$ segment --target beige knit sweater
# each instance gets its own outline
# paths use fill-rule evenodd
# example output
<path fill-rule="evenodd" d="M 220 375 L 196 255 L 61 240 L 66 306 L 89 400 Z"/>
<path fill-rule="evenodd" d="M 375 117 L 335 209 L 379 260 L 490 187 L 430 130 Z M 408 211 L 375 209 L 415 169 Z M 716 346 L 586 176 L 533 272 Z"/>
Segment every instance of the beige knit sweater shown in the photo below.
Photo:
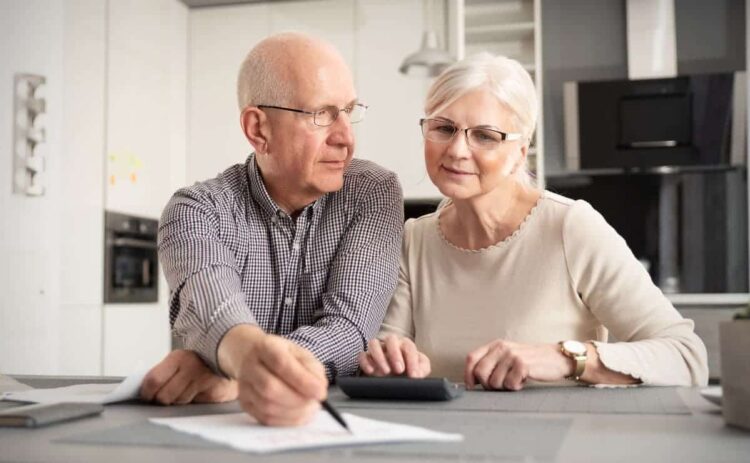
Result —
<path fill-rule="evenodd" d="M 393 333 L 411 338 L 432 363 L 432 376 L 443 376 L 462 382 L 466 355 L 478 347 L 498 338 L 520 342 L 551 343 L 569 339 L 594 341 L 602 362 L 609 369 L 636 377 L 646 384 L 673 385 L 705 385 L 708 376 L 705 346 L 693 331 L 694 323 L 682 317 L 654 284 L 625 242 L 587 202 L 572 200 L 545 190 L 534 208 L 517 231 L 501 243 L 476 251 L 457 248 L 446 240 L 439 228 L 439 211 L 406 222 L 399 282 L 378 337 Z M 607 343 L 608 330 L 621 342 Z"/>

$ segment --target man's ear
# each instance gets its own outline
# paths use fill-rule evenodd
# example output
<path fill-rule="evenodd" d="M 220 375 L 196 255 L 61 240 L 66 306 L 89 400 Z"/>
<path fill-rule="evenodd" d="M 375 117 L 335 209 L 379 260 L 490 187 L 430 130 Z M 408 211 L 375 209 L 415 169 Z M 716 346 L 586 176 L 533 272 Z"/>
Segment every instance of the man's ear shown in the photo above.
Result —
<path fill-rule="evenodd" d="M 240 122 L 243 132 L 257 154 L 266 154 L 268 150 L 268 145 L 270 134 L 270 128 L 266 114 L 258 108 L 253 106 L 249 106 L 242 111 L 240 118 Z"/>

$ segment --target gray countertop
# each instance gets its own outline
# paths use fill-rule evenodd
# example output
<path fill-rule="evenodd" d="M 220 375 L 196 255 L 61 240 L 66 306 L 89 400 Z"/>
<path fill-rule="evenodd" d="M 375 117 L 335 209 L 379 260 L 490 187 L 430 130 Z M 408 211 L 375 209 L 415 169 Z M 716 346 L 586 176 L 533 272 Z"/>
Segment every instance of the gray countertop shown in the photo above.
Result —
<path fill-rule="evenodd" d="M 667 408 L 652 413 L 608 413 L 601 405 L 590 408 L 599 412 L 578 413 L 544 412 L 531 398 L 545 392 L 538 389 L 518 392 L 468 392 L 455 404 L 383 402 L 381 406 L 348 401 L 333 387 L 330 397 L 342 411 L 372 418 L 428 427 L 436 430 L 462 433 L 466 440 L 459 444 L 402 444 L 303 451 L 267 456 L 247 454 L 220 447 L 147 423 L 147 417 L 182 416 L 239 411 L 237 403 L 167 407 L 136 403 L 108 405 L 102 416 L 39 429 L 0 428 L 0 462 L 59 462 L 68 461 L 145 462 L 266 461 L 290 462 L 373 461 L 594 461 L 623 462 L 678 461 L 682 463 L 710 461 L 750 461 L 750 432 L 725 426 L 719 407 L 703 400 L 697 388 L 660 388 L 657 395 L 644 390 L 649 397 L 678 397 L 681 409 Z M 553 395 L 559 396 L 569 390 L 576 401 L 605 397 L 608 401 L 643 400 L 633 390 L 610 391 L 604 396 L 593 388 L 557 388 Z M 75 378 L 17 377 L 22 381 L 37 387 L 56 386 L 78 382 Z M 535 411 L 503 411 L 496 408 L 510 406 L 520 410 L 533 401 Z"/>

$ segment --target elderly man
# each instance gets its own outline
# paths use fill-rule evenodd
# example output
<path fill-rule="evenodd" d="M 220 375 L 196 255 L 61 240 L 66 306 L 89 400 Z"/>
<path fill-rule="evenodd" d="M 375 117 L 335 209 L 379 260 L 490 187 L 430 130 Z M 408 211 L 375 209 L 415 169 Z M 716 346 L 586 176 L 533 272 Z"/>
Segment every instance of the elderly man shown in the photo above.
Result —
<path fill-rule="evenodd" d="M 361 120 L 367 107 L 357 100 L 352 75 L 339 53 L 329 44 L 309 36 L 288 33 L 268 37 L 251 50 L 241 67 L 237 84 L 241 127 L 254 150 L 245 163 L 232 166 L 214 179 L 179 190 L 166 207 L 160 224 L 159 254 L 171 291 L 170 310 L 173 329 L 189 350 L 173 352 L 147 374 L 140 395 L 163 404 L 231 400 L 238 397 L 244 410 L 267 425 L 292 425 L 308 421 L 326 395 L 327 380 L 357 371 L 357 355 L 377 332 L 396 283 L 402 230 L 402 194 L 396 175 L 368 161 L 353 159 L 354 136 L 351 124 Z"/>

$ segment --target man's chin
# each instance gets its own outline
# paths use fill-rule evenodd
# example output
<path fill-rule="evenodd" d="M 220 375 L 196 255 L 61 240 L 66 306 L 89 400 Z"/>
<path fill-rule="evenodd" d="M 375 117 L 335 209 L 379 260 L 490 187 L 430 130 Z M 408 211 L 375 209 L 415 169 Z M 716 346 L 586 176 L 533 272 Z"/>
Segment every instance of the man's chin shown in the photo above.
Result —
<path fill-rule="evenodd" d="M 327 175 L 325 179 L 321 179 L 321 180 L 318 184 L 319 190 L 325 193 L 330 193 L 338 191 L 342 188 L 344 183 L 343 178 L 343 173 L 340 175 Z"/>

